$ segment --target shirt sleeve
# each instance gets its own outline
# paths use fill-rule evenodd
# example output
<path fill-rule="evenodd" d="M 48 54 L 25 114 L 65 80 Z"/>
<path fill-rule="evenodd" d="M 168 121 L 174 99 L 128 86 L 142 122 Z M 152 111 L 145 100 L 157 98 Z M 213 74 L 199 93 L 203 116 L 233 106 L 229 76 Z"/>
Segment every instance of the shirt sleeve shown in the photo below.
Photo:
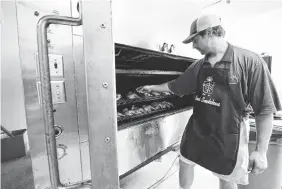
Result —
<path fill-rule="evenodd" d="M 196 61 L 186 69 L 186 71 L 180 76 L 174 80 L 168 82 L 168 86 L 172 93 L 173 92 L 175 94 L 179 96 L 188 95 L 193 93 L 196 92 L 197 86 L 197 76 L 201 65 L 201 61 L 197 60 L 199 61 Z"/>
<path fill-rule="evenodd" d="M 254 115 L 275 113 L 276 111 L 281 110 L 281 104 L 274 84 L 267 66 L 263 59 L 258 56 L 254 59 L 254 63 L 252 64 L 251 73 L 249 76 L 249 101 L 252 108 L 255 114 Z"/>

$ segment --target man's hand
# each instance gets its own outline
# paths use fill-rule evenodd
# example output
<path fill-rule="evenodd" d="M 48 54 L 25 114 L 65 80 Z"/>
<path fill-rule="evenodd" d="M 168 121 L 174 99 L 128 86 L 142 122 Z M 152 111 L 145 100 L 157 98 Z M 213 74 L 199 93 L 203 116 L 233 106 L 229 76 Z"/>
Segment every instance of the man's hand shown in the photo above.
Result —
<path fill-rule="evenodd" d="M 136 91 L 140 93 L 153 92 L 171 92 L 169 88 L 168 89 L 168 84 L 166 83 L 162 83 L 164 84 L 156 85 L 150 85 L 142 86 L 137 88 Z"/>
<path fill-rule="evenodd" d="M 152 86 L 150 85 L 145 85 L 147 86 L 142 86 L 137 88 L 136 91 L 140 93 L 151 92 L 152 90 Z"/>
<path fill-rule="evenodd" d="M 267 168 L 268 166 L 267 157 L 266 153 L 257 151 L 253 151 L 250 155 L 249 160 L 249 166 L 248 171 L 253 174 L 260 174 L 264 172 Z"/>

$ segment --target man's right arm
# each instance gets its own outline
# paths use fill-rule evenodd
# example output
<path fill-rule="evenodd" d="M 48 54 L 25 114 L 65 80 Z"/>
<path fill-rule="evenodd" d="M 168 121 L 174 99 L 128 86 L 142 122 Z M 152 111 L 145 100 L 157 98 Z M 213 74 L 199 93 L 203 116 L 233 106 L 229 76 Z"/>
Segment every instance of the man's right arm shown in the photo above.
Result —
<path fill-rule="evenodd" d="M 168 83 L 162 83 L 164 84 L 156 85 L 151 85 L 143 86 L 141 90 L 142 92 L 142 90 L 150 92 L 154 91 L 155 92 L 174 92 L 170 90 L 168 86 Z"/>
<path fill-rule="evenodd" d="M 150 91 L 161 92 L 171 92 L 179 96 L 187 95 L 191 94 L 195 92 L 197 87 L 197 77 L 199 69 L 202 64 L 202 60 L 198 60 L 188 67 L 184 73 L 180 76 L 174 80 L 158 85 L 148 85 L 141 88 L 140 91 L 145 91 L 152 92 Z"/>

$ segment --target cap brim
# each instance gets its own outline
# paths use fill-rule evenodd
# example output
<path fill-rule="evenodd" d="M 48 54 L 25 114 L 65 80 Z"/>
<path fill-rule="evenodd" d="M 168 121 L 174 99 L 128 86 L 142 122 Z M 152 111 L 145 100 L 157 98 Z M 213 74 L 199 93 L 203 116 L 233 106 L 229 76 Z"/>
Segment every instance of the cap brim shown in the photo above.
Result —
<path fill-rule="evenodd" d="M 184 40 L 183 39 L 182 43 L 187 44 L 191 42 L 192 42 L 193 38 L 199 33 L 195 33 L 189 36 Z"/>

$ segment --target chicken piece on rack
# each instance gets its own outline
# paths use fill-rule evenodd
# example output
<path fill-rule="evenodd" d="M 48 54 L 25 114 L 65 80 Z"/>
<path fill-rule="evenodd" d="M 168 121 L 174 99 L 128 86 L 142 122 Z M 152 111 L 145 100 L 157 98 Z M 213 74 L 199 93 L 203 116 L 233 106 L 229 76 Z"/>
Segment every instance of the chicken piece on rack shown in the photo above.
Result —
<path fill-rule="evenodd" d="M 161 93 L 153 91 L 153 92 L 150 93 L 154 96 L 161 96 Z"/>
<path fill-rule="evenodd" d="M 130 91 L 127 95 L 126 94 L 127 99 L 132 99 L 130 100 L 135 99 L 139 99 L 140 98 L 137 94 Z"/>
<path fill-rule="evenodd" d="M 137 107 L 134 105 L 133 105 L 131 109 L 131 110 L 135 111 L 135 114 L 138 115 L 142 115 L 146 114 L 145 110 L 141 108 Z"/>
<path fill-rule="evenodd" d="M 164 108 L 169 108 L 173 107 L 173 104 L 169 102 L 165 101 L 161 102 L 161 103 Z"/>
<path fill-rule="evenodd" d="M 150 105 L 154 108 L 156 109 L 154 110 L 161 110 L 162 108 L 161 103 L 159 102 L 155 102 Z"/>
<path fill-rule="evenodd" d="M 116 94 L 116 100 L 119 101 L 122 97 L 120 94 Z"/>
<path fill-rule="evenodd" d="M 151 97 L 155 96 L 154 95 L 147 91 L 143 91 L 142 88 L 143 87 L 138 87 L 136 90 L 138 94 L 139 94 L 146 98 Z"/>
<path fill-rule="evenodd" d="M 131 116 L 136 115 L 135 111 L 133 110 L 129 110 L 126 108 L 122 110 L 124 111 L 123 112 L 125 116 Z"/>
<path fill-rule="evenodd" d="M 126 116 L 122 114 L 123 113 L 117 112 L 117 117 L 118 119 L 124 117 Z"/>
<path fill-rule="evenodd" d="M 167 96 L 169 96 L 173 94 L 170 92 L 162 92 L 162 95 Z"/>
<path fill-rule="evenodd" d="M 152 97 L 154 96 L 152 94 L 148 92 L 144 92 L 143 94 L 145 98 Z"/>
<path fill-rule="evenodd" d="M 155 108 L 149 105 L 143 105 L 142 107 L 146 113 L 150 113 L 155 110 Z"/>

